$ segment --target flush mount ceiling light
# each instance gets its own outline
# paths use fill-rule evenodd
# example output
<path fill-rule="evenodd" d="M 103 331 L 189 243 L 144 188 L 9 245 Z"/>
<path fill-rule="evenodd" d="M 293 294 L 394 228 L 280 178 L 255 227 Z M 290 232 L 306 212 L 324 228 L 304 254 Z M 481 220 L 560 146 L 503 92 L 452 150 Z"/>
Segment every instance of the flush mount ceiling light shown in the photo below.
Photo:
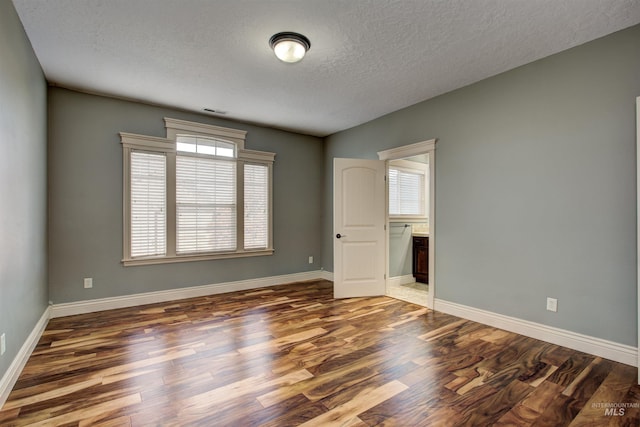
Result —
<path fill-rule="evenodd" d="M 289 63 L 294 63 L 301 60 L 310 48 L 310 42 L 308 38 L 300 34 L 292 32 L 282 32 L 274 35 L 270 38 L 269 43 L 275 54 L 281 61 Z"/>

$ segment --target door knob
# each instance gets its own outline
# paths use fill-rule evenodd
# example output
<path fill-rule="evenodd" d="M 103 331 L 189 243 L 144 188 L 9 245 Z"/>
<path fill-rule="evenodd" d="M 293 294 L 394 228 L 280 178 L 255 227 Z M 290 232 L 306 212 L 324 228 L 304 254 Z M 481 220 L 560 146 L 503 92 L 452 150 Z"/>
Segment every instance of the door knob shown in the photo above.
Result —
<path fill-rule="evenodd" d="M 336 233 L 336 238 L 340 239 L 342 237 L 346 237 L 346 235 L 341 235 L 339 232 L 337 235 Z"/>

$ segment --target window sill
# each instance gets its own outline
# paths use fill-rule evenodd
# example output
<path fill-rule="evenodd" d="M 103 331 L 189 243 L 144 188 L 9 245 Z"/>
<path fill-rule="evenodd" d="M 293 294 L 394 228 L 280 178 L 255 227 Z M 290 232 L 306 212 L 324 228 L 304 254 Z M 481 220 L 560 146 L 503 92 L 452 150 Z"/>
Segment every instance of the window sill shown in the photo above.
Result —
<path fill-rule="evenodd" d="M 403 222 L 401 221 L 410 222 L 426 222 L 429 218 L 426 216 L 404 215 L 395 215 L 391 216 L 390 214 L 389 219 L 390 222 L 396 221 Z"/>
<path fill-rule="evenodd" d="M 204 254 L 184 255 L 180 255 L 168 257 L 143 258 L 129 259 L 122 260 L 123 266 L 134 266 L 175 263 L 223 259 L 262 256 L 272 255 L 275 251 L 272 249 L 264 249 L 258 250 L 226 253 Z"/>

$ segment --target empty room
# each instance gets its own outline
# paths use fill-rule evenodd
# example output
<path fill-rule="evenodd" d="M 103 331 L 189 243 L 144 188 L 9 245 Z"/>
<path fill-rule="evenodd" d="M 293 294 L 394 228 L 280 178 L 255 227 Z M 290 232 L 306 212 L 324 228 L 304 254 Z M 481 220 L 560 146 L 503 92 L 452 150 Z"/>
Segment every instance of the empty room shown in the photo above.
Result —
<path fill-rule="evenodd" d="M 299 0 L 0 0 L 0 291 L 0 426 L 587 426 L 640 424 L 639 345 L 639 286 L 640 2 L 632 0 Z"/>

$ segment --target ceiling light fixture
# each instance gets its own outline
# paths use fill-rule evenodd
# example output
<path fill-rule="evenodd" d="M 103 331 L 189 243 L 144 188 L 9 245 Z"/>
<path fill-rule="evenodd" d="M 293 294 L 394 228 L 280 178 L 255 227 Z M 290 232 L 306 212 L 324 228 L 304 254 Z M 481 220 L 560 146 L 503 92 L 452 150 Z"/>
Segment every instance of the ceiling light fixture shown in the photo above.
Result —
<path fill-rule="evenodd" d="M 270 38 L 269 43 L 275 54 L 282 62 L 293 63 L 301 61 L 311 46 L 309 39 L 303 35 L 292 32 L 282 32 L 274 35 Z"/>

